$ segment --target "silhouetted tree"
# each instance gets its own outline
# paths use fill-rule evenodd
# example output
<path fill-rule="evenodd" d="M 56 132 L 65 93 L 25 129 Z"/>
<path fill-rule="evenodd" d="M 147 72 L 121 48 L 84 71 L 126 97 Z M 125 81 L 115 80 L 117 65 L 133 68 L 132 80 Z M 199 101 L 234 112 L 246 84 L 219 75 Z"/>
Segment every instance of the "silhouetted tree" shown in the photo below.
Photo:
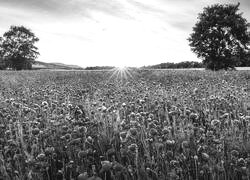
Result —
<path fill-rule="evenodd" d="M 11 26 L 9 31 L 5 32 L 3 36 L 0 41 L 0 55 L 5 62 L 6 66 L 15 70 L 27 69 L 31 69 L 32 68 L 32 64 L 39 54 L 38 49 L 34 44 L 39 40 L 32 31 L 28 29 L 23 26 Z"/>
<path fill-rule="evenodd" d="M 248 51 L 247 55 L 243 58 L 241 60 L 239 66 L 242 67 L 250 67 L 250 51 Z"/>
<path fill-rule="evenodd" d="M 0 57 L 0 70 L 2 70 L 6 69 L 6 64 L 3 58 Z"/>
<path fill-rule="evenodd" d="M 188 39 L 189 40 L 192 51 L 196 53 L 199 58 L 202 58 L 203 62 L 208 69 L 216 70 L 223 69 L 234 69 L 246 55 L 247 47 L 250 41 L 250 35 L 248 31 L 249 24 L 248 24 L 246 19 L 242 17 L 242 13 L 238 13 L 240 3 L 236 5 L 230 4 L 226 4 L 222 5 L 218 4 L 210 6 L 204 8 L 203 12 L 198 15 L 198 21 L 193 28 L 193 32 Z"/>

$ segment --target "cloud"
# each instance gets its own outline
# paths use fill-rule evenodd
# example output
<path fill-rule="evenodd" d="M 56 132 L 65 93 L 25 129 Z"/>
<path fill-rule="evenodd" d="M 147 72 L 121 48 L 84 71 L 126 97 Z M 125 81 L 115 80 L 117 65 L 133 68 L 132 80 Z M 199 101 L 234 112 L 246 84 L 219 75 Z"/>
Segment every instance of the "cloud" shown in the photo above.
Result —
<path fill-rule="evenodd" d="M 24 14 L 25 13 L 33 13 L 37 14 L 44 15 L 48 14 L 57 18 L 74 17 L 79 17 L 79 15 L 87 17 L 90 17 L 90 15 L 93 11 L 97 11 L 115 16 L 127 17 L 125 16 L 127 16 L 124 10 L 122 5 L 119 1 L 113 0 L 104 1 L 102 0 L 46 0 L 7 0 L 9 1 L 4 0 L 0 0 L 0 4 L 10 8 L 11 9 L 23 9 Z"/>
<path fill-rule="evenodd" d="M 62 14 L 70 12 L 74 10 L 79 7 L 77 7 L 72 3 L 68 3 L 72 1 L 60 0 L 61 1 L 49 0 L 44 1 L 36 0 L 25 0 L 19 1 L 21 0 L 11 0 L 5 1 L 7 0 L 0 0 L 0 4 L 10 8 L 11 9 L 23 9 L 24 11 L 27 10 L 30 12 L 37 12 L 41 13 L 41 12 L 45 13 L 58 14 Z"/>
<path fill-rule="evenodd" d="M 197 60 L 196 56 L 191 52 L 187 42 L 187 38 L 192 31 L 192 28 L 197 20 L 198 13 L 202 12 L 204 7 L 217 3 L 237 3 L 237 0 L 132 0 L 0 0 L 0 34 L 7 30 L 10 25 L 23 25 L 31 29 L 40 39 L 38 45 L 41 55 L 39 60 L 51 61 L 55 61 L 59 60 L 65 63 L 75 63 L 83 66 L 100 65 L 114 65 L 124 63 L 127 65 L 134 65 L 138 66 L 169 61 Z M 241 4 L 240 11 L 244 12 L 243 16 L 250 22 L 250 0 L 240 0 Z"/>
<path fill-rule="evenodd" d="M 156 13 L 154 14 L 164 13 L 165 11 L 151 3 L 151 4 L 136 0 L 127 0 L 127 2 L 134 6 L 138 8 L 142 11 L 144 11 L 144 13 Z"/>

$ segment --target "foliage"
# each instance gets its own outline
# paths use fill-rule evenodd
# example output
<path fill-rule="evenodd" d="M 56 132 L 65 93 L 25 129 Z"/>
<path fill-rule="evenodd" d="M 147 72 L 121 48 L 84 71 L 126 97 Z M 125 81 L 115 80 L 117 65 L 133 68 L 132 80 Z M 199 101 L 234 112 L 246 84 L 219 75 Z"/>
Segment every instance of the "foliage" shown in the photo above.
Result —
<path fill-rule="evenodd" d="M 238 13 L 240 3 L 236 5 L 230 4 L 221 5 L 217 4 L 204 8 L 203 12 L 198 15 L 198 21 L 193 28 L 193 32 L 190 36 L 188 40 L 189 40 L 192 51 L 196 53 L 198 57 L 202 59 L 206 67 L 213 70 L 226 69 L 234 68 L 240 64 L 241 59 L 244 59 L 250 40 L 250 35 L 248 29 L 249 25 L 246 19 L 242 17 L 242 13 Z"/>
<path fill-rule="evenodd" d="M 5 62 L 3 58 L 0 57 L 0 70 L 3 70 L 7 68 L 6 62 Z"/>
<path fill-rule="evenodd" d="M 240 62 L 239 66 L 242 67 L 250 67 L 250 50 L 249 50 L 246 56 L 243 58 L 242 59 Z"/>
<path fill-rule="evenodd" d="M 24 180 L 85 179 L 122 180 L 151 179 L 160 180 L 167 179 L 171 180 L 178 179 L 249 179 L 250 169 L 250 158 L 249 154 L 250 146 L 250 106 L 249 102 L 250 92 L 249 82 L 250 72 L 246 71 L 215 72 L 205 71 L 197 71 L 135 70 L 130 73 L 134 76 L 122 82 L 114 76 L 110 76 L 111 71 L 54 71 L 28 71 L 20 72 L 6 71 L 0 72 L 0 179 L 8 180 L 13 179 Z"/>
<path fill-rule="evenodd" d="M 0 54 L 8 68 L 11 68 L 15 70 L 27 69 L 31 69 L 32 65 L 32 64 L 39 54 L 38 49 L 34 44 L 39 40 L 35 35 L 35 34 L 28 29 L 23 26 L 11 26 L 9 31 L 5 32 L 1 41 L 0 42 Z"/>

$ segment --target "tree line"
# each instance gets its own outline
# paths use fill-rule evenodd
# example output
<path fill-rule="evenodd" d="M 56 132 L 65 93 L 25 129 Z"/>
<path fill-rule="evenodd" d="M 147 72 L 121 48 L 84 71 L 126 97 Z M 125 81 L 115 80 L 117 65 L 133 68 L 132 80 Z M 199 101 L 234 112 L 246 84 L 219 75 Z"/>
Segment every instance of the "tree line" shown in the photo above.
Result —
<path fill-rule="evenodd" d="M 88 66 L 90 67 L 86 67 L 85 70 L 110 70 L 116 68 L 113 66 Z"/>
<path fill-rule="evenodd" d="M 151 69 L 176 69 L 193 68 L 204 68 L 204 66 L 202 62 L 188 61 L 182 61 L 184 62 L 174 63 L 169 63 L 171 62 L 156 64 L 157 65 L 145 66 L 142 68 Z"/>

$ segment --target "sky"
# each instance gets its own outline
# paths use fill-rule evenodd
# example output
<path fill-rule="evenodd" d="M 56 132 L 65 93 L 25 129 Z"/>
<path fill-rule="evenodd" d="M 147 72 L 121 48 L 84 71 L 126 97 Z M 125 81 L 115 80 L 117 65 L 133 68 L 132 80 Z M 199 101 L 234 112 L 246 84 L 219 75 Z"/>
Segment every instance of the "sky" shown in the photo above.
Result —
<path fill-rule="evenodd" d="M 197 21 L 198 13 L 201 13 L 204 7 L 217 3 L 235 3 L 240 2 L 240 12 L 243 12 L 243 17 L 250 21 L 250 0 L 145 0 L 0 0 L 0 35 L 7 31 L 11 25 L 22 25 L 32 30 L 40 40 L 36 45 L 39 49 L 40 55 L 37 60 L 47 62 L 57 62 L 78 65 L 82 67 L 93 66 L 128 66 L 138 67 L 146 65 L 151 65 L 166 62 L 195 61 L 200 61 L 190 49 L 187 39 L 192 32 L 192 28 Z"/>

